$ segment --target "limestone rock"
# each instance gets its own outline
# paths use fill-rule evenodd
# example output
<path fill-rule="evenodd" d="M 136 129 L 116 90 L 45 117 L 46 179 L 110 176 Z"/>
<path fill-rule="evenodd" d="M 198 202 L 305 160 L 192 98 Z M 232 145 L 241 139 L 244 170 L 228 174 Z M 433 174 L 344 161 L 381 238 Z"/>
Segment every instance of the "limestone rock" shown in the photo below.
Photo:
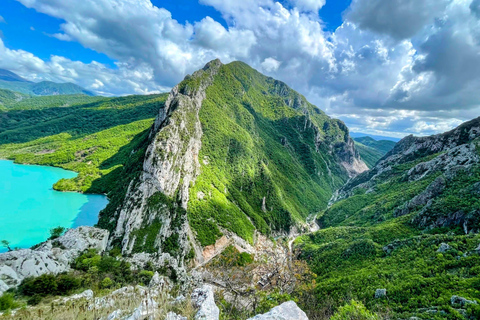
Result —
<path fill-rule="evenodd" d="M 214 295 L 213 288 L 209 285 L 205 285 L 202 287 L 194 290 L 191 296 L 192 303 L 198 310 L 195 316 L 194 320 L 219 320 L 219 309 L 216 305 L 214 299 Z"/>
<path fill-rule="evenodd" d="M 308 320 L 308 318 L 304 311 L 303 311 L 297 306 L 295 302 L 289 301 L 278 306 L 273 308 L 268 312 L 261 315 L 257 315 L 254 317 L 247 320 Z"/>
<path fill-rule="evenodd" d="M 176 314 L 176 313 L 173 312 L 169 312 L 166 317 L 165 320 L 187 320 L 187 318 Z"/>
<path fill-rule="evenodd" d="M 387 293 L 387 290 L 385 289 L 376 289 L 375 296 L 376 300 L 377 299 L 381 298 L 386 297 Z"/>
<path fill-rule="evenodd" d="M 0 255 L 0 294 L 9 289 L 18 286 L 23 279 L 31 276 L 36 277 L 47 273 L 56 274 L 66 272 L 70 270 L 70 264 L 83 252 L 88 249 L 95 249 L 100 252 L 104 251 L 107 244 L 109 233 L 108 231 L 91 227 L 81 227 L 69 230 L 62 236 L 54 240 L 50 240 L 45 242 L 34 249 L 25 249 L 7 252 Z"/>
<path fill-rule="evenodd" d="M 448 244 L 444 243 L 441 243 L 437 251 L 437 252 L 442 253 L 443 253 L 451 249 L 451 248 Z"/>
<path fill-rule="evenodd" d="M 457 306 L 463 307 L 469 304 L 477 304 L 477 301 L 473 301 L 459 296 L 453 295 L 450 300 L 452 306 L 456 307 Z"/>

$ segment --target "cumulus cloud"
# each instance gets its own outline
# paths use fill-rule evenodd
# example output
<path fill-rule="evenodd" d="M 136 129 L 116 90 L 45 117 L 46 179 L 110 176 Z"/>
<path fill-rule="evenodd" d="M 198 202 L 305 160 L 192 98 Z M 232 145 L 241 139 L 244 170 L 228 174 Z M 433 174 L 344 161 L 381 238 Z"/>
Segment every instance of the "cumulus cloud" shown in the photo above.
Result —
<path fill-rule="evenodd" d="M 76 41 L 86 47 L 105 54 L 118 62 L 116 70 L 95 62 L 87 64 L 56 56 L 44 61 L 25 51 L 8 49 L 0 42 L 0 66 L 11 69 L 30 79 L 46 79 L 75 82 L 99 93 L 112 94 L 143 93 L 166 90 L 210 60 L 218 57 L 225 63 L 235 60 L 242 60 L 268 75 L 286 82 L 328 113 L 345 121 L 353 130 L 382 135 L 429 134 L 449 129 L 461 122 L 480 115 L 480 14 L 480 0 L 355 0 L 345 14 L 343 24 L 333 32 L 325 31 L 318 11 L 325 4 L 325 0 L 291 0 L 280 2 L 272 0 L 199 0 L 201 4 L 214 7 L 226 21 L 227 28 L 209 16 L 192 23 L 181 24 L 166 10 L 155 6 L 148 0 L 86 0 L 79 2 L 56 0 L 17 0 L 26 6 L 64 21 L 55 37 L 63 41 Z"/>
<path fill-rule="evenodd" d="M 307 11 L 318 12 L 325 4 L 325 0 L 291 0 L 292 4 L 299 9 L 303 11 Z"/>
<path fill-rule="evenodd" d="M 433 22 L 434 18 L 442 14 L 446 6 L 451 0 L 354 0 L 347 14 L 347 19 L 356 23 L 359 27 L 390 35 L 395 38 L 400 39 L 405 39 L 413 36 L 423 28 L 427 24 Z"/>

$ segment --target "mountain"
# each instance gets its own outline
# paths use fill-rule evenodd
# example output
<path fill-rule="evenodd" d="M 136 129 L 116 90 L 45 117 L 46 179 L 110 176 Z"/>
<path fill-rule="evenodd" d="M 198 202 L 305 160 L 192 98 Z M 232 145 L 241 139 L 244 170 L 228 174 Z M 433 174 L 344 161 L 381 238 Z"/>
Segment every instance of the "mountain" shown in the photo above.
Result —
<path fill-rule="evenodd" d="M 334 203 L 319 215 L 318 223 L 322 230 L 298 239 L 295 244 L 302 258 L 307 260 L 317 275 L 318 296 L 327 301 L 337 301 L 338 305 L 342 305 L 342 297 L 349 296 L 357 300 L 364 301 L 370 310 L 390 310 L 390 317 L 403 319 L 411 317 L 430 318 L 432 314 L 439 314 L 440 318 L 454 319 L 459 313 L 473 319 L 478 317 L 478 307 L 461 302 L 476 298 L 480 293 L 478 283 L 479 246 L 480 198 L 480 117 L 443 134 L 426 137 L 409 136 L 403 139 L 378 162 L 374 168 L 348 181 L 336 194 Z"/>
<path fill-rule="evenodd" d="M 368 169 L 360 159 L 346 127 L 341 121 L 332 119 L 283 83 L 263 75 L 241 62 L 235 62 L 225 65 L 216 59 L 185 79 L 171 91 L 164 108 L 160 110 L 150 133 L 142 166 L 136 164 L 137 178 L 127 182 L 126 193 L 114 198 L 100 216 L 99 226 L 112 231 L 110 245 L 121 249 L 124 254 L 146 253 L 159 254 L 174 267 L 183 265 L 184 257 L 193 258 L 199 263 L 209 259 L 212 246 L 226 236 L 245 246 L 252 244 L 256 233 L 268 235 L 285 234 L 296 228 L 306 229 L 306 217 L 325 208 L 334 191 L 350 177 Z"/>
<path fill-rule="evenodd" d="M 390 140 L 374 140 L 373 138 L 366 136 L 368 137 L 360 137 L 354 138 L 356 145 L 361 157 L 365 162 L 371 169 L 377 162 L 380 159 L 389 151 L 394 147 L 396 143 Z"/>
<path fill-rule="evenodd" d="M 0 111 L 1 109 L 5 109 L 8 107 L 25 99 L 27 99 L 30 97 L 27 95 L 16 92 L 8 90 L 0 89 Z"/>
<path fill-rule="evenodd" d="M 29 81 L 25 79 L 10 71 L 4 69 L 0 69 L 0 80 L 14 82 L 21 82 L 28 83 Z"/>
<path fill-rule="evenodd" d="M 376 140 L 388 140 L 392 141 L 397 142 L 401 140 L 400 138 L 391 137 L 387 136 L 375 135 L 365 133 L 357 132 L 350 132 L 350 136 L 353 138 L 368 137 L 370 137 Z"/>
<path fill-rule="evenodd" d="M 73 83 L 57 83 L 49 81 L 44 81 L 36 83 L 28 81 L 8 70 L 0 69 L 0 88 L 9 90 L 29 95 L 40 95 L 38 96 L 55 95 L 82 94 L 93 96 L 93 93 Z"/>

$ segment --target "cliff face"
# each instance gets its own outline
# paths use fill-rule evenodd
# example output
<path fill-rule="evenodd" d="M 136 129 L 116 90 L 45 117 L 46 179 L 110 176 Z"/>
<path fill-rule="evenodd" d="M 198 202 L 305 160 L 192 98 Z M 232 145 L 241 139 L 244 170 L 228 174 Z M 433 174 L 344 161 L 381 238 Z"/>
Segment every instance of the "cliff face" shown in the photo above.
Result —
<path fill-rule="evenodd" d="M 442 134 L 426 137 L 419 137 L 409 136 L 397 143 L 395 147 L 382 158 L 372 170 L 361 174 L 347 183 L 336 195 L 335 200 L 348 199 L 341 201 L 326 212 L 322 222 L 333 221 L 334 212 L 338 213 L 341 208 L 364 192 L 372 198 L 368 205 L 374 207 L 378 199 L 386 199 L 386 195 L 397 188 L 397 194 L 392 194 L 397 200 L 393 201 L 391 196 L 388 201 L 392 204 L 392 217 L 397 217 L 413 214 L 410 221 L 417 227 L 430 229 L 442 227 L 461 227 L 465 233 L 478 231 L 477 223 L 480 218 L 480 202 L 478 204 L 480 160 L 479 148 L 480 128 L 480 117 L 463 124 L 451 131 Z M 360 206 L 353 216 L 364 214 L 370 210 L 365 207 Z"/>
<path fill-rule="evenodd" d="M 146 253 L 155 255 L 160 264 L 183 265 L 185 258 L 195 258 L 199 264 L 227 237 L 246 247 L 254 241 L 255 233 L 288 233 L 291 228 L 304 227 L 307 216 L 325 207 L 333 191 L 350 177 L 367 169 L 366 165 L 361 161 L 343 122 L 330 118 L 283 83 L 264 76 L 242 63 L 221 64 L 220 60 L 214 60 L 172 89 L 164 108 L 160 110 L 148 138 L 142 169 L 137 178 L 130 182 L 123 202 L 118 205 L 112 217 L 100 216 L 100 224 L 113 226 L 109 246 L 120 246 L 124 254 Z"/>

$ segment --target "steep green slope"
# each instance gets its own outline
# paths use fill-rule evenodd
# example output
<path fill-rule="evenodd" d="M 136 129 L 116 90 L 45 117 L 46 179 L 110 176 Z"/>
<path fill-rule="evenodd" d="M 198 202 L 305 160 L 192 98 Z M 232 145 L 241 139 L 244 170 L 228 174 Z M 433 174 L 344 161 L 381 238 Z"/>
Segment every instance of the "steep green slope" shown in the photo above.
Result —
<path fill-rule="evenodd" d="M 374 149 L 377 150 L 383 154 L 385 154 L 391 150 L 396 144 L 396 142 L 388 140 L 376 140 L 370 137 L 366 136 L 367 137 L 360 137 L 354 138 L 355 141 L 360 143 L 366 146 Z"/>
<path fill-rule="evenodd" d="M 59 181 L 54 187 L 59 190 L 79 191 L 94 193 L 108 193 L 118 187 L 117 183 L 128 177 L 128 173 L 124 172 L 123 166 L 133 160 L 137 161 L 137 152 L 145 138 L 159 109 L 163 107 L 167 95 L 153 95 L 149 96 L 132 96 L 120 98 L 92 98 L 95 102 L 67 107 L 57 107 L 38 109 L 38 105 L 34 109 L 10 110 L 0 115 L 0 158 L 7 158 L 22 163 L 56 166 L 79 172 L 78 176 L 73 179 Z M 54 106 L 64 100 L 53 97 L 37 97 L 48 106 L 48 101 L 53 101 Z M 72 96 L 82 101 L 86 96 Z M 16 143 L 5 143 L 13 140 Z"/>
<path fill-rule="evenodd" d="M 0 89 L 0 107 L 3 107 L 3 110 L 22 109 L 36 109 L 62 107 L 69 107 L 78 104 L 85 104 L 100 101 L 106 99 L 102 97 L 88 96 L 83 94 L 69 95 L 36 96 L 29 95 L 4 89 Z"/>
<path fill-rule="evenodd" d="M 361 157 L 370 169 L 374 167 L 375 165 L 385 154 L 380 151 L 362 144 L 356 141 L 355 140 L 355 145 Z"/>
<path fill-rule="evenodd" d="M 377 162 L 379 160 L 388 152 L 394 147 L 396 143 L 392 141 L 386 140 L 374 140 L 373 138 L 366 136 L 368 137 L 360 137 L 354 138 L 355 143 L 361 157 L 365 162 L 369 168 L 373 168 Z"/>
<path fill-rule="evenodd" d="M 129 186 L 123 201 L 110 205 L 101 214 L 99 225 L 112 231 L 112 243 L 121 246 L 124 254 L 142 252 L 157 253 L 171 257 L 161 260 L 167 263 L 173 257 L 182 261 L 187 254 L 192 259 L 193 249 L 198 263 L 209 258 L 202 249 L 213 244 L 223 235 L 236 235 L 253 244 L 255 231 L 268 235 L 288 233 L 293 226 L 304 228 L 307 216 L 325 208 L 334 190 L 340 186 L 352 175 L 367 169 L 355 149 L 346 127 L 341 121 L 330 118 L 285 84 L 263 75 L 243 63 L 237 62 L 226 65 L 217 60 L 210 63 L 203 69 L 190 76 L 172 90 L 165 106 L 158 115 L 151 133 L 141 170 Z M 175 262 L 174 268 L 178 268 L 182 263 Z"/>
<path fill-rule="evenodd" d="M 307 216 L 324 208 L 334 189 L 342 184 L 347 175 L 330 152 L 331 141 L 316 145 L 316 138 L 341 142 L 348 133 L 340 121 L 331 119 L 283 83 L 264 76 L 242 63 L 232 63 L 221 68 L 213 83 L 208 89 L 199 115 L 203 130 L 202 147 L 199 158 L 208 160 L 208 165 L 203 164 L 202 171 L 190 193 L 190 201 L 188 205 L 189 220 L 202 245 L 212 244 L 221 233 L 217 228 L 217 224 L 251 240 L 255 228 L 264 233 L 289 229 L 295 221 L 304 221 Z M 196 196 L 200 192 L 206 196 L 200 199 Z"/>
<path fill-rule="evenodd" d="M 372 170 L 362 174 L 348 182 L 338 193 L 338 201 L 322 213 L 318 222 L 322 230 L 298 239 L 295 244 L 301 252 L 300 257 L 307 260 L 317 275 L 317 292 L 320 300 L 332 299 L 337 307 L 350 298 L 366 301 L 368 307 L 376 311 L 390 311 L 394 317 L 406 318 L 416 316 L 425 319 L 464 319 L 463 314 L 475 320 L 480 314 L 477 305 L 460 305 L 450 300 L 455 295 L 475 300 L 480 297 L 479 243 L 480 203 L 479 199 L 480 173 L 480 117 L 442 135 L 422 138 L 408 137 L 399 142 Z M 388 290 L 385 298 L 375 299 L 375 290 L 384 288 Z"/>

